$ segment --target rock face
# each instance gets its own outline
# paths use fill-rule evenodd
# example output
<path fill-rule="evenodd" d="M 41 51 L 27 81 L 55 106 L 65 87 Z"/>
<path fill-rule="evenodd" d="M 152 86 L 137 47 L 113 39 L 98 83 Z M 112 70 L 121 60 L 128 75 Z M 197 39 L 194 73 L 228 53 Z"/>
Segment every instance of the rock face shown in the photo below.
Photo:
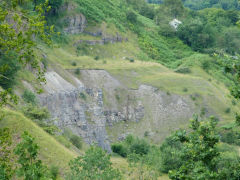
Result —
<path fill-rule="evenodd" d="M 89 45 L 103 45 L 109 43 L 114 44 L 118 42 L 126 42 L 129 40 L 126 38 L 124 38 L 117 33 L 116 36 L 103 36 L 101 31 L 94 33 L 85 32 L 93 36 L 102 36 L 102 40 L 80 40 L 75 43 L 75 47 L 76 46 L 79 44 L 85 43 Z"/>
<path fill-rule="evenodd" d="M 75 34 L 82 33 L 86 27 L 87 22 L 85 16 L 81 14 L 78 14 L 73 16 L 68 16 L 65 20 L 64 18 L 64 23 L 68 25 L 66 26 L 68 27 L 64 28 L 64 32 L 70 34 Z"/>
<path fill-rule="evenodd" d="M 106 128 L 113 128 L 119 123 L 130 123 L 140 124 L 145 121 L 152 126 L 143 127 L 143 129 L 167 127 L 168 123 L 176 124 L 177 121 L 181 122 L 181 119 L 187 119 L 192 116 L 193 111 L 191 108 L 192 104 L 189 103 L 187 99 L 176 95 L 169 96 L 153 87 L 145 85 L 141 85 L 138 89 L 132 90 L 127 88 L 104 70 L 81 70 L 81 81 L 70 75 L 68 76 L 75 81 L 75 86 L 64 80 L 61 76 L 54 72 L 50 72 L 46 73 L 47 84 L 44 86 L 46 93 L 39 96 L 40 103 L 48 108 L 56 125 L 63 130 L 67 128 L 72 130 L 72 132 L 80 136 L 89 144 L 97 143 L 100 146 L 109 152 L 111 152 L 110 141 L 114 140 L 109 133 L 107 133 Z M 127 130 L 119 129 L 118 135 L 120 139 L 124 138 L 126 134 L 135 133 Z"/>

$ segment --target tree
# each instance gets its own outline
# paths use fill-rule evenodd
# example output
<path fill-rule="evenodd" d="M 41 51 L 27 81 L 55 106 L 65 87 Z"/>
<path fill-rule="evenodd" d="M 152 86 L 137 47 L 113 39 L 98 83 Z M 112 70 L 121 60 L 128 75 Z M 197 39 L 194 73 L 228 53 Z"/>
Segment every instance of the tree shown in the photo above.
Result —
<path fill-rule="evenodd" d="M 14 0 L 2 0 L 0 3 L 0 85 L 6 88 L 5 90 L 0 90 L 0 106 L 6 104 L 10 100 L 14 100 L 16 103 L 16 97 L 11 92 L 9 84 L 4 83 L 12 80 L 15 76 L 15 72 L 19 69 L 18 64 L 24 65 L 29 64 L 33 69 L 37 70 L 36 76 L 39 81 L 45 81 L 43 74 L 44 74 L 40 67 L 38 63 L 37 57 L 36 50 L 35 51 L 37 45 L 36 41 L 36 37 L 42 39 L 45 43 L 50 44 L 51 42 L 50 34 L 53 33 L 53 26 L 49 27 L 46 24 L 45 17 L 43 16 L 45 9 L 49 9 L 47 3 L 39 4 L 41 5 L 36 6 L 35 12 L 22 11 L 17 8 L 22 1 Z"/>
<path fill-rule="evenodd" d="M 188 133 L 185 131 L 177 131 L 175 136 L 182 144 L 182 152 L 180 156 L 182 161 L 180 168 L 173 170 L 169 171 L 169 178 L 177 180 L 186 179 L 193 180 L 197 179 L 201 180 L 210 179 L 229 179 L 229 174 L 232 175 L 230 179 L 239 179 L 240 162 L 236 162 L 235 167 L 230 164 L 223 164 L 220 168 L 218 167 L 221 162 L 221 155 L 217 147 L 220 141 L 217 132 L 216 128 L 217 122 L 216 118 L 212 117 L 207 121 L 199 121 L 197 115 L 191 122 L 191 127 L 190 125 L 192 131 Z M 226 170 L 228 171 L 226 174 Z"/>
<path fill-rule="evenodd" d="M 171 15 L 175 17 L 181 16 L 183 14 L 184 10 L 183 4 L 181 0 L 164 0 L 164 3 L 163 3 L 165 7 L 169 10 Z"/>
<path fill-rule="evenodd" d="M 194 49 L 192 50 L 201 51 L 205 48 L 211 47 L 213 44 L 215 40 L 215 30 L 211 25 L 204 23 L 202 19 L 194 19 L 194 20 L 187 22 L 185 22 L 178 27 L 177 36 L 182 40 L 188 45 Z"/>
<path fill-rule="evenodd" d="M 127 13 L 127 20 L 132 23 L 135 24 L 137 21 L 137 16 L 135 12 L 131 11 L 130 11 L 128 12 Z"/>
<path fill-rule="evenodd" d="M 101 149 L 102 148 L 92 146 L 89 150 L 87 150 L 85 155 L 84 156 L 80 156 L 74 160 L 70 161 L 70 167 L 71 171 L 68 177 L 68 179 L 75 180 L 108 180 L 121 179 L 121 175 L 119 171 L 113 168 L 112 169 L 112 165 L 110 161 L 110 155 L 106 154 L 106 152 Z"/>
<path fill-rule="evenodd" d="M 58 10 L 61 6 L 63 2 L 63 0 L 49 0 L 48 3 L 48 5 L 52 8 L 48 11 L 45 12 L 49 15 L 56 15 L 58 14 Z M 35 7 L 40 4 L 45 2 L 45 0 L 34 0 L 34 7 Z"/>
<path fill-rule="evenodd" d="M 35 140 L 28 132 L 24 132 L 21 137 L 22 137 L 22 141 L 17 145 L 14 151 L 17 156 L 18 154 L 18 163 L 20 164 L 20 168 L 18 169 L 17 170 L 17 174 L 18 176 L 28 180 L 33 180 L 48 179 L 49 175 L 46 167 L 42 164 L 41 160 L 39 160 L 37 159 L 39 147 L 35 142 Z"/>

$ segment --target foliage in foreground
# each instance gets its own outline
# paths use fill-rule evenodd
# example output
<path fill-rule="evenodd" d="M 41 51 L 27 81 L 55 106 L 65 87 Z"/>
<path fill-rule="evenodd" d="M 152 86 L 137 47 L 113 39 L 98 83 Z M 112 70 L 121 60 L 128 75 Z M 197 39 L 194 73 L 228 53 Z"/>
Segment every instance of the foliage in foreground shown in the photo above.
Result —
<path fill-rule="evenodd" d="M 216 126 L 217 122 L 216 118 L 212 117 L 207 121 L 199 121 L 198 117 L 196 117 L 191 121 L 191 125 L 190 127 L 192 131 L 188 133 L 185 131 L 177 131 L 175 137 L 177 141 L 181 142 L 182 148 L 180 155 L 181 164 L 180 167 L 169 171 L 169 177 L 176 180 L 183 179 L 214 179 L 218 180 L 223 179 L 239 179 L 240 175 L 239 171 L 240 169 L 240 162 L 239 160 L 233 164 L 229 163 L 222 163 L 222 157 L 220 152 L 218 146 L 220 142 L 220 138 L 217 132 Z"/>
<path fill-rule="evenodd" d="M 10 130 L 7 128 L 3 128 L 1 129 L 0 130 L 0 180 L 7 180 L 11 179 L 12 176 L 14 172 L 13 172 L 12 168 L 12 164 L 10 160 L 11 158 L 11 151 L 9 149 L 12 143 L 12 139 L 10 135 Z"/>
<path fill-rule="evenodd" d="M 91 147 L 86 153 L 84 156 L 80 156 L 69 163 L 71 171 L 67 178 L 70 180 L 81 180 L 79 179 L 86 180 L 106 180 L 121 179 L 121 175 L 119 171 L 116 169 L 112 168 L 110 160 L 110 155 L 108 154 L 100 148 L 98 147 Z"/>
<path fill-rule="evenodd" d="M 235 151 L 231 148 L 229 149 L 227 144 L 221 144 L 220 139 L 219 132 L 217 128 L 217 118 L 212 117 L 207 120 L 200 120 L 196 115 L 193 120 L 191 120 L 190 133 L 185 130 L 180 130 L 173 134 L 172 136 L 168 137 L 160 147 L 154 146 L 150 146 L 146 141 L 128 136 L 123 142 L 117 143 L 112 145 L 112 151 L 124 157 L 126 157 L 131 165 L 139 170 L 140 177 L 157 177 L 162 173 L 169 173 L 169 177 L 176 180 L 187 179 L 193 180 L 198 179 L 212 179 L 216 180 L 225 179 L 239 179 L 240 175 L 240 159 L 239 155 L 234 155 Z M 144 153 L 140 153 L 137 151 L 131 151 L 133 143 L 135 147 L 143 147 L 137 149 L 141 150 L 142 149 Z M 148 150 L 145 152 L 146 146 Z M 148 174 L 145 174 L 147 170 Z M 147 144 L 142 143 L 143 141 Z"/>
<path fill-rule="evenodd" d="M 34 138 L 29 134 L 30 133 L 24 132 L 22 136 L 22 142 L 21 142 L 16 146 L 15 151 L 14 151 L 17 156 L 18 154 L 18 161 L 17 161 L 20 165 L 20 166 L 17 170 L 17 175 L 18 177 L 22 177 L 25 179 L 31 180 L 40 179 L 49 179 L 49 175 L 47 167 L 43 165 L 41 160 L 38 160 L 38 154 L 39 146 L 34 142 Z"/>
<path fill-rule="evenodd" d="M 36 50 L 37 45 L 36 40 L 38 38 L 42 40 L 47 44 L 51 44 L 51 39 L 50 35 L 54 32 L 54 26 L 48 27 L 44 14 L 50 7 L 48 5 L 48 1 L 42 3 L 36 6 L 33 11 L 27 11 L 19 7 L 24 2 L 17 0 L 2 0 L 0 4 L 0 58 L 0 86 L 4 88 L 4 90 L 0 90 L 0 106 L 4 105 L 10 100 L 14 99 L 16 103 L 16 97 L 10 93 L 16 76 L 16 72 L 23 66 L 29 65 L 31 68 L 36 70 L 37 80 L 41 82 L 45 81 L 45 78 L 43 76 L 43 71 L 39 65 Z"/>

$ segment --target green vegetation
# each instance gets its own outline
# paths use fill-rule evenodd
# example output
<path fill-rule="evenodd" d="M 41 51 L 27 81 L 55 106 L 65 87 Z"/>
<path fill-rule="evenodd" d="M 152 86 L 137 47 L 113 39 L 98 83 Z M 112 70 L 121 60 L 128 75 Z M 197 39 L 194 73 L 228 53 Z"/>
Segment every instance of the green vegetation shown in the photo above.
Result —
<path fill-rule="evenodd" d="M 0 131 L 0 151 L 1 155 L 0 160 L 0 179 L 3 180 L 8 180 L 12 177 L 14 172 L 13 171 L 13 165 L 10 160 L 11 160 L 12 156 L 11 155 L 11 151 L 9 150 L 9 146 L 11 146 L 12 142 L 12 138 L 10 132 L 11 131 L 7 128 L 1 128 Z"/>
<path fill-rule="evenodd" d="M 221 8 L 225 10 L 234 9 L 238 9 L 239 11 L 239 4 L 238 0 L 197 0 L 199 1 L 193 0 L 182 0 L 184 6 L 194 10 L 199 10 L 207 8 Z M 148 0 L 149 3 L 156 4 L 161 4 L 165 1 L 163 0 Z"/>
<path fill-rule="evenodd" d="M 238 169 L 240 166 L 240 157 L 233 148 L 226 144 L 221 144 L 219 133 L 221 134 L 221 141 L 231 144 L 233 143 L 226 140 L 231 140 L 235 142 L 239 142 L 239 135 L 237 138 L 232 135 L 231 136 L 227 135 L 227 139 L 225 139 L 226 136 L 222 132 L 222 130 L 217 128 L 217 119 L 212 116 L 209 120 L 199 121 L 199 119 L 196 115 L 192 121 L 191 119 L 191 131 L 187 133 L 185 130 L 177 130 L 172 136 L 168 137 L 160 147 L 152 146 L 144 140 L 140 140 L 129 135 L 123 142 L 112 145 L 112 151 L 127 159 L 131 163 L 135 162 L 134 166 L 139 168 L 140 166 L 148 166 L 149 170 L 158 174 L 157 177 L 162 173 L 169 173 L 170 179 L 195 179 L 201 177 L 204 179 L 214 178 L 212 179 L 227 179 L 231 178 L 235 179 L 239 178 Z M 130 150 L 134 147 L 138 147 L 138 151 Z M 236 158 L 234 162 L 232 158 Z"/>
<path fill-rule="evenodd" d="M 22 96 L 23 100 L 27 103 L 32 103 L 30 104 L 36 105 L 37 101 L 35 94 L 31 91 L 29 90 L 25 90 Z"/>
<path fill-rule="evenodd" d="M 39 147 L 34 141 L 34 138 L 33 138 L 25 131 L 22 136 L 22 142 L 19 143 L 16 147 L 14 151 L 18 158 L 17 162 L 21 165 L 20 166 L 17 170 L 17 176 L 22 178 L 31 180 L 36 179 L 43 179 L 48 177 L 47 168 L 42 164 L 41 160 L 39 160 L 37 159 Z"/>
<path fill-rule="evenodd" d="M 82 147 L 82 138 L 76 135 L 72 135 L 70 138 L 70 140 L 74 146 L 75 146 L 79 149 L 83 148 Z"/>
<path fill-rule="evenodd" d="M 9 0 L 3 0 L 0 5 L 0 28 L 1 32 L 0 37 L 0 44 L 1 48 L 0 59 L 0 83 L 1 87 L 6 89 L 0 91 L 0 95 L 1 105 L 5 104 L 10 100 L 14 100 L 16 103 L 16 97 L 10 93 L 12 87 L 15 81 L 16 72 L 20 69 L 20 65 L 26 66 L 26 64 L 30 65 L 33 69 L 37 70 L 37 78 L 41 83 L 45 80 L 43 76 L 43 72 L 40 67 L 38 63 L 37 55 L 36 50 L 37 45 L 36 40 L 36 36 L 40 39 L 47 44 L 51 43 L 50 33 L 51 35 L 53 32 L 53 26 L 49 27 L 46 24 L 44 16 L 43 17 L 44 9 L 48 9 L 48 4 L 44 2 L 35 7 L 34 12 L 26 11 L 17 8 L 18 5 L 22 5 L 24 1 Z"/>
<path fill-rule="evenodd" d="M 91 148 L 85 152 L 87 153 L 83 156 L 80 156 L 77 158 L 71 161 L 69 165 L 71 170 L 70 174 L 68 175 L 68 179 L 73 180 L 80 179 L 93 180 L 97 179 L 106 180 L 121 179 L 121 175 L 119 171 L 113 168 L 112 169 L 112 164 L 110 161 L 110 155 L 106 154 L 101 148 L 89 147 Z"/>
<path fill-rule="evenodd" d="M 0 134 L 0 179 L 9 179 L 18 177 L 25 179 L 56 179 L 65 177 L 73 179 L 157 179 L 163 174 L 169 174 L 170 179 L 239 179 L 240 161 L 238 151 L 240 144 L 240 135 L 239 131 L 240 117 L 237 113 L 233 124 L 232 119 L 239 110 L 240 86 L 239 48 L 240 44 L 239 13 L 239 3 L 235 0 L 198 0 L 150 0 L 148 5 L 145 0 L 64 0 L 34 1 L 3 0 L 0 5 L 0 107 L 8 104 L 8 109 L 1 109 Z M 128 130 L 137 137 L 129 136 L 121 142 L 116 141 L 112 144 L 113 157 L 99 148 L 91 147 L 85 152 L 84 142 L 81 137 L 74 135 L 69 129 L 62 132 L 53 123 L 50 119 L 50 114 L 47 109 L 39 106 L 35 94 L 25 88 L 21 81 L 25 80 L 33 86 L 34 92 L 39 91 L 37 83 L 46 81 L 43 76 L 46 70 L 63 71 L 63 69 L 71 70 L 76 77 L 81 78 L 80 69 L 105 69 L 128 88 L 137 89 L 141 84 L 151 85 L 166 93 L 168 97 L 177 95 L 189 99 L 199 113 L 201 118 L 193 118 L 190 129 L 180 130 L 169 137 L 161 139 L 177 127 L 185 127 L 187 118 L 173 124 L 167 121 L 163 126 L 157 126 L 153 123 L 151 118 L 142 120 L 137 123 L 129 122 L 117 123 L 107 129 L 115 141 L 121 131 Z M 86 33 L 70 35 L 64 32 L 64 28 L 69 25 L 64 18 L 73 18 L 81 13 L 86 17 L 88 24 Z M 121 42 L 92 45 L 85 43 L 75 44 L 81 40 L 99 40 L 110 37 L 115 37 L 126 39 Z M 53 37 L 55 45 L 50 49 L 44 44 L 50 44 L 53 31 L 53 23 L 62 34 Z M 175 30 L 169 24 L 175 17 L 182 22 Z M 119 91 L 119 95 L 114 94 L 119 106 L 124 102 L 123 92 Z M 91 101 L 91 97 L 81 92 L 78 97 L 86 102 Z M 216 114 L 221 121 L 218 127 L 216 118 L 205 119 L 210 114 Z M 90 124 L 92 116 L 90 112 L 86 112 L 87 120 Z M 88 34 L 99 31 L 101 35 L 94 37 Z M 10 101 L 17 102 L 18 98 L 22 99 L 19 105 L 13 105 Z M 33 83 L 34 74 L 37 78 Z M 19 143 L 19 137 L 22 133 L 22 137 Z M 28 73 L 23 71 L 30 69 Z M 13 92 L 21 96 L 16 96 Z"/>
<path fill-rule="evenodd" d="M 217 8 L 221 8 L 225 10 L 234 9 L 239 9 L 239 5 L 238 0 L 197 0 L 199 1 L 191 0 L 183 0 L 185 6 L 195 10 L 199 10 L 201 9 L 214 7 Z"/>
<path fill-rule="evenodd" d="M 74 150 L 66 148 L 60 143 L 52 136 L 44 131 L 42 128 L 37 125 L 31 120 L 25 117 L 20 113 L 8 110 L 2 110 L 1 113 L 3 116 L 2 120 L 0 121 L 1 131 L 3 127 L 4 128 L 8 128 L 11 136 L 12 137 L 12 144 L 11 149 L 14 149 L 15 145 L 19 143 L 18 138 L 16 137 L 18 137 L 24 133 L 24 131 L 27 131 L 35 138 L 36 142 L 40 148 L 38 152 L 39 152 L 39 158 L 42 160 L 43 164 L 47 165 L 49 167 L 53 165 L 58 166 L 60 170 L 60 171 L 65 172 L 67 171 L 69 161 L 77 156 L 77 154 Z"/>

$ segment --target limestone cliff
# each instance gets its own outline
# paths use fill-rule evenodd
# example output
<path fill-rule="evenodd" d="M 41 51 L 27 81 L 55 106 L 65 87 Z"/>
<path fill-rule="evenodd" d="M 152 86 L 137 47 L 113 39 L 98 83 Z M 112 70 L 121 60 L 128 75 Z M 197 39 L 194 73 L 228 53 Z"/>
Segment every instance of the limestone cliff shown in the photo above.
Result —
<path fill-rule="evenodd" d="M 142 136 L 145 131 L 148 131 L 150 136 L 155 137 L 160 137 L 156 132 L 157 130 L 164 131 L 168 130 L 169 125 L 176 127 L 191 117 L 194 111 L 194 106 L 188 98 L 175 95 L 168 95 L 151 86 L 142 85 L 137 89 L 128 89 L 116 79 L 104 70 L 81 70 L 81 81 L 69 74 L 75 85 L 68 82 L 55 72 L 46 72 L 47 85 L 44 85 L 45 93 L 39 96 L 40 103 L 48 108 L 56 125 L 63 130 L 67 128 L 72 130 L 76 134 L 80 136 L 89 144 L 96 143 L 111 153 L 110 142 L 123 139 L 128 134 L 139 134 L 138 127 L 141 128 Z M 134 128 L 130 128 L 130 124 L 134 124 Z M 107 129 L 111 129 L 111 131 L 107 133 Z M 122 123 L 123 127 L 118 126 Z M 163 138 L 162 136 L 159 140 Z"/>

